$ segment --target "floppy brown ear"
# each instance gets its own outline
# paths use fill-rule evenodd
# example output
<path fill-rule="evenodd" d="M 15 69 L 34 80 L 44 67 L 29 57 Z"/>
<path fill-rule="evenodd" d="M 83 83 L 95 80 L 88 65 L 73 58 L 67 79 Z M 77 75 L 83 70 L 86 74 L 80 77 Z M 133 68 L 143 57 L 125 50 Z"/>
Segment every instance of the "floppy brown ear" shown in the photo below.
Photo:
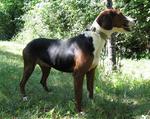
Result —
<path fill-rule="evenodd" d="M 102 14 L 104 15 L 100 15 L 97 19 L 98 20 L 96 20 L 99 25 L 106 30 L 111 30 L 113 27 L 112 21 L 112 17 L 111 14 Z"/>

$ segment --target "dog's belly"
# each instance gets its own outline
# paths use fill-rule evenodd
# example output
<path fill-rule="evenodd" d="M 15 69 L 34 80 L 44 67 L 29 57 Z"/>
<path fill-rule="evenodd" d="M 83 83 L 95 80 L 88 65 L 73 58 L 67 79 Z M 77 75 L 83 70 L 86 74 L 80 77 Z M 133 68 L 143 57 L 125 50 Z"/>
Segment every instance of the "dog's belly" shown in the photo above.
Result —
<path fill-rule="evenodd" d="M 70 55 L 64 56 L 60 57 L 62 56 L 57 56 L 54 60 L 53 58 L 49 60 L 51 60 L 51 66 L 56 69 L 64 72 L 72 72 L 73 71 L 74 63 L 75 65 L 74 60 L 74 56 L 69 54 Z"/>

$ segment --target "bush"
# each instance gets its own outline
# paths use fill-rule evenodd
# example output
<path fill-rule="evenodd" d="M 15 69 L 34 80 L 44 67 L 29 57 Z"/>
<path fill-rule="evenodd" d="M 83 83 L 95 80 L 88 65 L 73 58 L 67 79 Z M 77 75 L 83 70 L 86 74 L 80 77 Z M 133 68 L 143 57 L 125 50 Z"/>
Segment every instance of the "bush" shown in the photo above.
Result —
<path fill-rule="evenodd" d="M 0 3 L 0 40 L 10 40 L 22 27 L 23 23 L 20 18 L 20 17 L 23 13 L 23 10 L 22 9 L 24 4 L 22 3 L 24 3 L 23 0 L 17 1 L 19 0 L 1 0 Z"/>
<path fill-rule="evenodd" d="M 43 2 L 43 1 L 36 4 L 33 8 L 34 9 L 29 10 L 22 18 L 25 24 L 24 25 L 24 29 L 23 27 L 22 32 L 17 35 L 16 39 L 28 41 L 33 40 L 31 39 L 39 37 L 58 38 L 66 38 L 76 34 L 79 32 L 81 32 L 88 24 L 93 22 L 96 17 L 104 6 L 103 6 L 97 2 L 91 2 L 87 0 L 81 0 L 83 1 L 75 0 L 71 0 L 73 1 L 67 0 L 56 0 L 58 1 Z"/>

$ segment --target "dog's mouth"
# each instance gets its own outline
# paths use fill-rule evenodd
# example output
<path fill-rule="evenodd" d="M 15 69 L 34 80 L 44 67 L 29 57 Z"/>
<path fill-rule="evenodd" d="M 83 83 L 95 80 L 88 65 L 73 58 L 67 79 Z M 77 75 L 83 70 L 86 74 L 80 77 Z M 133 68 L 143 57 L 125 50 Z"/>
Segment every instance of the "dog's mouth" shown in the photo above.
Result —
<path fill-rule="evenodd" d="M 130 32 L 131 31 L 131 27 L 127 26 L 122 27 L 125 29 L 123 30 Z"/>
<path fill-rule="evenodd" d="M 131 30 L 131 25 L 130 27 L 129 22 L 127 22 L 123 25 L 123 29 L 128 32 L 132 31 Z"/>
<path fill-rule="evenodd" d="M 126 18 L 128 19 L 126 19 L 124 24 L 123 25 L 124 30 L 130 32 L 132 28 L 135 24 L 134 20 L 128 17 Z"/>

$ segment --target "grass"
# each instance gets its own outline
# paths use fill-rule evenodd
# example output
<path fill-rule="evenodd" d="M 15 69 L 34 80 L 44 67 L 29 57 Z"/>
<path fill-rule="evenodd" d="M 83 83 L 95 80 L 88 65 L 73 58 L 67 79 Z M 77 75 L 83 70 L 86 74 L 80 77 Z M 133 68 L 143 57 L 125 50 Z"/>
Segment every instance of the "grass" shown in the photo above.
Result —
<path fill-rule="evenodd" d="M 49 87 L 52 89 L 52 93 L 46 93 L 43 89 L 39 82 L 40 82 L 41 73 L 39 67 L 37 67 L 28 82 L 26 86 L 26 91 L 30 100 L 26 102 L 22 102 L 19 90 L 19 82 L 21 78 L 23 66 L 21 54 L 22 48 L 25 46 L 14 42 L 0 42 L 0 118 L 3 119 L 11 118 L 32 119 L 42 118 L 63 119 L 77 118 L 84 119 L 128 119 L 137 118 L 146 119 L 150 118 L 150 100 L 150 81 L 150 77 L 146 76 L 146 79 L 144 72 L 149 72 L 149 66 L 145 64 L 150 62 L 149 60 L 134 61 L 128 60 L 123 60 L 123 65 L 120 71 L 112 73 L 111 75 L 105 75 L 100 67 L 98 68 L 96 73 L 94 101 L 92 102 L 88 99 L 87 94 L 86 86 L 84 84 L 83 103 L 83 107 L 85 111 L 85 115 L 78 115 L 74 110 L 74 94 L 73 83 L 72 78 L 70 74 L 64 73 L 54 70 L 51 71 L 48 82 Z M 141 68 L 143 76 L 138 75 L 138 70 L 139 72 Z M 125 70 L 126 65 L 131 68 Z M 128 70 L 128 72 L 124 71 Z"/>

